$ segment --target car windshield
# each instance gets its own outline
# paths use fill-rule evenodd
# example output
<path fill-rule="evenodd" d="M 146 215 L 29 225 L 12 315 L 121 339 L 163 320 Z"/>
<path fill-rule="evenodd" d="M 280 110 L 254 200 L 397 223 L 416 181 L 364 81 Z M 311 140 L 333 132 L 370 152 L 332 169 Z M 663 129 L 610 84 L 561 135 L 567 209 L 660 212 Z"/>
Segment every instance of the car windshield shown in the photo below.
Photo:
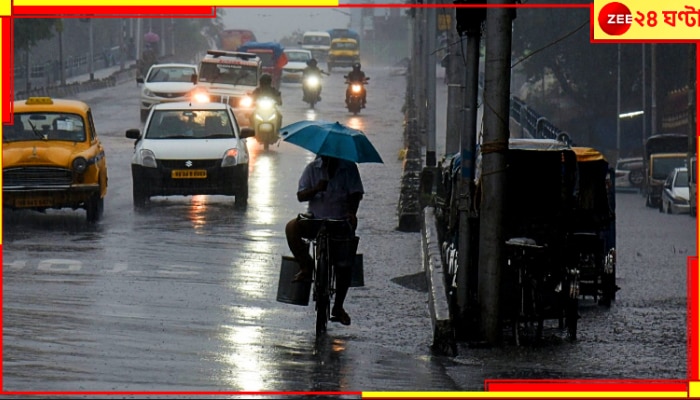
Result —
<path fill-rule="evenodd" d="M 677 174 L 674 184 L 675 187 L 683 188 L 687 188 L 688 186 L 688 175 L 686 171 L 679 171 Z"/>
<path fill-rule="evenodd" d="M 354 50 L 358 47 L 356 43 L 348 42 L 336 42 L 332 44 L 332 49 L 341 50 Z"/>
<path fill-rule="evenodd" d="M 144 135 L 146 139 L 209 139 L 224 138 L 229 139 L 235 137 L 233 125 L 234 123 L 225 110 L 155 110 Z"/>
<path fill-rule="evenodd" d="M 652 174 L 652 178 L 661 180 L 666 178 L 674 169 L 679 167 L 683 167 L 685 162 L 685 158 L 675 158 L 657 158 L 653 161 Z"/>
<path fill-rule="evenodd" d="M 80 115 L 67 113 L 38 112 L 34 113 L 18 113 L 14 114 L 14 125 L 3 125 L 2 129 L 4 142 L 13 142 L 38 140 L 51 141 L 61 141 L 82 142 L 86 140 L 86 135 L 84 121 Z"/>
<path fill-rule="evenodd" d="M 303 52 L 299 52 L 291 51 L 293 52 L 289 52 L 285 53 L 287 54 L 288 61 L 293 62 L 305 62 L 311 59 L 311 57 L 309 53 Z"/>
<path fill-rule="evenodd" d="M 309 35 L 303 37 L 303 42 L 301 42 L 305 45 L 326 45 L 326 46 L 330 44 L 331 40 L 329 36 L 317 36 Z"/>
<path fill-rule="evenodd" d="M 247 66 L 231 64 L 222 64 L 203 62 L 201 65 L 201 69 L 198 81 L 212 83 L 218 83 L 248 86 L 257 86 L 258 80 L 257 67 L 253 66 Z"/>
<path fill-rule="evenodd" d="M 155 67 L 151 69 L 146 81 L 150 83 L 153 82 L 191 82 L 191 76 L 196 73 L 195 68 L 183 67 Z"/>

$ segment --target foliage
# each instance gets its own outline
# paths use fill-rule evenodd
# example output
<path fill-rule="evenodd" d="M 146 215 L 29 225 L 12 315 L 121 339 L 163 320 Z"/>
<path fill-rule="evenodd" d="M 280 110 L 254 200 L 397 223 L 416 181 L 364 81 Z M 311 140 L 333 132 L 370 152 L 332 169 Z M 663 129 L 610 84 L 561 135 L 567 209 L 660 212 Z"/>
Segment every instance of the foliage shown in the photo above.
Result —
<path fill-rule="evenodd" d="M 648 100 L 650 96 L 651 68 L 651 45 L 646 44 L 644 59 L 641 44 L 623 44 L 591 43 L 590 8 L 519 8 L 513 24 L 512 57 L 514 68 L 525 75 L 531 89 L 535 87 L 534 106 L 543 115 L 553 116 L 560 112 L 563 117 L 591 123 L 596 119 L 605 118 L 613 127 L 617 110 L 618 82 L 618 64 L 620 72 L 620 99 L 622 112 L 638 110 L 642 107 L 644 90 Z M 688 84 L 691 59 L 688 55 L 688 45 L 665 45 L 656 45 L 657 72 L 655 82 L 657 86 L 657 100 L 662 101 L 668 92 Z M 573 0 L 557 0 L 555 4 L 571 4 L 580 3 Z M 569 107 L 561 106 L 565 98 Z M 542 94 L 544 86 L 548 88 L 547 93 Z M 513 92 L 518 94 L 519 88 L 514 87 Z M 648 111 L 650 99 L 645 103 Z M 579 126 L 588 130 L 591 126 Z"/>
<path fill-rule="evenodd" d="M 204 52 L 209 49 L 213 48 L 219 33 L 223 30 L 223 24 L 221 18 L 224 10 L 220 10 L 215 18 L 179 18 L 175 20 L 175 29 L 174 31 L 178 57 L 184 60 L 195 59 L 197 55 Z"/>
<path fill-rule="evenodd" d="M 56 28 L 60 28 L 60 19 L 52 18 L 13 18 L 14 28 L 14 47 L 20 49 L 27 50 L 36 45 L 39 41 L 52 38 L 54 35 L 54 31 Z"/>

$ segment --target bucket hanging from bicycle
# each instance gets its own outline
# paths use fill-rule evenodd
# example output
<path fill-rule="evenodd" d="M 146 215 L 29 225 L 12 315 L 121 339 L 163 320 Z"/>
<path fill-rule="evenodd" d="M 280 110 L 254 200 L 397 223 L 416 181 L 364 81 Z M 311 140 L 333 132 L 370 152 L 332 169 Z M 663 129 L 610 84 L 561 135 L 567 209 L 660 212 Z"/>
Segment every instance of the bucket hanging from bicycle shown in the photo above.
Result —
<path fill-rule="evenodd" d="M 351 287 L 360 287 L 364 286 L 363 267 L 363 258 L 362 254 L 357 254 L 359 241 L 359 237 L 356 236 L 352 237 L 330 237 L 330 250 L 331 262 L 338 268 L 352 268 L 352 272 Z"/>

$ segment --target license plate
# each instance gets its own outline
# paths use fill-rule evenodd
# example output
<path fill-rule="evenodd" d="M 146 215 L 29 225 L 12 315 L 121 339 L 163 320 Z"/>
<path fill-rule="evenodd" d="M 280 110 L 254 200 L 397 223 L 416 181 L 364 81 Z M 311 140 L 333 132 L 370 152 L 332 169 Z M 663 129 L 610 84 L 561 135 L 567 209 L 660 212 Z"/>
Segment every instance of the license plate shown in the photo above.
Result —
<path fill-rule="evenodd" d="M 39 198 L 20 198 L 15 200 L 15 207 L 21 208 L 34 207 L 51 207 L 54 203 L 52 198 L 45 198 L 41 197 Z"/>
<path fill-rule="evenodd" d="M 171 179 L 203 179 L 207 177 L 207 170 L 171 170 Z"/>

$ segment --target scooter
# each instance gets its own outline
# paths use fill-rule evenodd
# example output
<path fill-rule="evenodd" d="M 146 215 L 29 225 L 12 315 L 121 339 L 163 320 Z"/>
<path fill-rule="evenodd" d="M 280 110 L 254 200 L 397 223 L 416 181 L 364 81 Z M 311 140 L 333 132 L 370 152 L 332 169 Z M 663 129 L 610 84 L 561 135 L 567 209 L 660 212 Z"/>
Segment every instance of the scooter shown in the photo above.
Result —
<path fill-rule="evenodd" d="M 303 100 L 309 104 L 310 108 L 314 108 L 315 104 L 320 101 L 321 83 L 321 76 L 317 74 L 309 74 L 304 77 L 302 82 L 303 96 Z"/>
<path fill-rule="evenodd" d="M 258 142 L 264 146 L 264 150 L 267 151 L 270 145 L 276 143 L 279 139 L 279 133 L 281 125 L 281 114 L 275 101 L 268 97 L 261 97 L 256 102 L 255 108 L 252 117 L 252 121 L 255 132 L 255 137 Z"/>
<path fill-rule="evenodd" d="M 344 76 L 349 87 L 346 103 L 347 109 L 355 115 L 359 113 L 363 106 L 363 95 L 365 92 L 365 87 L 368 83 L 369 78 L 367 76 L 363 82 L 351 82 L 347 80 L 347 76 Z"/>

